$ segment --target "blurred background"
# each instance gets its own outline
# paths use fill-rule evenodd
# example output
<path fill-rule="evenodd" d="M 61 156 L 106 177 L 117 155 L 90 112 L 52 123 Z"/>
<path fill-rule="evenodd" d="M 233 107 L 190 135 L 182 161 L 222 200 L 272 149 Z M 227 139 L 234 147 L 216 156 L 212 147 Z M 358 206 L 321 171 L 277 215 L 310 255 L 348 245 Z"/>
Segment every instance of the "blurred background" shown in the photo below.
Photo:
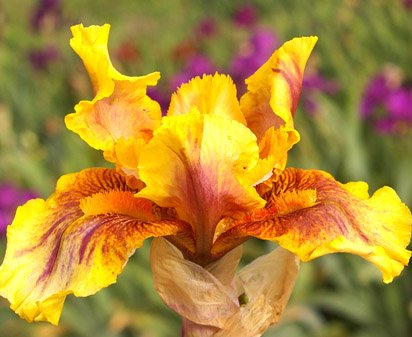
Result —
<path fill-rule="evenodd" d="M 241 94 L 244 89 L 243 80 L 251 74 L 285 41 L 295 36 L 318 35 L 319 39 L 306 70 L 301 98 L 295 124 L 301 135 L 301 141 L 291 150 L 289 166 L 323 169 L 330 172 L 342 182 L 364 180 L 370 183 L 371 192 L 383 185 L 394 186 L 405 203 L 412 207 L 412 2 L 407 0 L 255 1 L 180 0 L 158 1 L 24 0 L 14 1 L 0 0 L 0 260 L 4 253 L 6 240 L 4 233 L 18 205 L 35 196 L 46 197 L 52 192 L 58 176 L 92 166 L 107 166 L 99 152 L 92 149 L 64 127 L 63 119 L 80 99 L 93 98 L 89 80 L 81 62 L 69 47 L 70 26 L 77 23 L 86 25 L 108 23 L 112 25 L 109 48 L 114 66 L 127 75 L 140 75 L 159 70 L 163 76 L 157 88 L 149 93 L 166 109 L 172 92 L 183 82 L 194 76 L 217 71 L 232 75 Z M 379 271 L 358 257 L 336 254 L 303 264 L 296 287 L 281 324 L 265 333 L 266 337 L 412 337 L 412 270 L 407 268 L 392 284 L 383 285 Z M 29 324 L 21 320 L 9 309 L 6 301 L 0 298 L 0 337 L 138 337 L 171 337 L 179 335 L 180 319 L 162 304 L 152 285 L 147 244 L 132 257 L 116 284 L 89 298 L 68 297 L 58 328 L 44 323 Z M 244 246 L 245 263 L 274 248 L 273 244 L 255 240 Z"/>

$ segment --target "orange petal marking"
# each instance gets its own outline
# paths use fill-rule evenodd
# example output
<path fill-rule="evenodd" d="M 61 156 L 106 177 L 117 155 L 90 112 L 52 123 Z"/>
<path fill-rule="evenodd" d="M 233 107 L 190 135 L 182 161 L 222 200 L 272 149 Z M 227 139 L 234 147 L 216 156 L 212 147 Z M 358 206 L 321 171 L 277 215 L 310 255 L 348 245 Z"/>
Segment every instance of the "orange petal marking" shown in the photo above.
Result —
<path fill-rule="evenodd" d="M 258 155 L 258 148 L 255 135 L 241 123 L 213 114 L 201 114 L 193 112 L 186 115 L 165 117 L 162 126 L 157 129 L 152 140 L 147 144 L 142 152 L 139 164 L 140 175 L 146 186 L 137 196 L 152 200 L 162 207 L 172 207 L 176 209 L 179 217 L 192 225 L 196 234 L 197 253 L 208 257 L 213 239 L 215 227 L 219 220 L 224 216 L 240 210 L 247 210 L 264 206 L 264 202 L 257 193 L 253 185 L 263 178 L 271 170 L 270 166 L 261 165 Z"/>
<path fill-rule="evenodd" d="M 0 295 L 8 299 L 13 310 L 23 318 L 29 321 L 48 321 L 57 325 L 66 295 L 73 293 L 77 296 L 88 296 L 115 282 L 118 275 L 122 270 L 129 257 L 148 237 L 166 236 L 182 233 L 186 244 L 190 242 L 190 226 L 176 219 L 170 211 L 159 207 L 147 200 L 134 197 L 136 191 L 127 186 L 125 177 L 114 170 L 104 169 L 88 169 L 76 174 L 66 175 L 59 179 L 55 193 L 47 200 L 35 199 L 18 208 L 15 219 L 8 229 L 7 238 L 8 243 L 4 261 L 0 269 Z"/>
<path fill-rule="evenodd" d="M 123 75 L 114 68 L 110 60 L 107 46 L 110 26 L 106 24 L 102 26 L 91 26 L 86 28 L 82 25 L 72 26 L 73 37 L 69 43 L 82 60 L 89 74 L 94 89 L 95 97 L 90 101 L 81 101 L 75 107 L 75 113 L 68 114 L 65 119 L 66 125 L 69 129 L 79 134 L 81 138 L 94 148 L 103 150 L 105 158 L 121 167 L 130 174 L 138 175 L 135 162 L 128 160 L 124 161 L 124 155 L 116 155 L 121 150 L 119 140 L 127 141 L 129 148 L 132 142 L 136 142 L 135 149 L 141 149 L 140 142 L 146 143 L 152 136 L 152 132 L 160 125 L 161 115 L 159 104 L 151 99 L 146 94 L 147 86 L 152 86 L 156 84 L 161 75 L 157 72 L 139 77 L 132 77 Z"/>
<path fill-rule="evenodd" d="M 260 158 L 276 163 L 274 167 L 274 175 L 280 174 L 285 167 L 287 159 L 287 153 L 300 139 L 299 133 L 294 129 L 293 116 L 296 110 L 300 94 L 306 62 L 317 40 L 317 37 L 301 37 L 287 42 L 272 55 L 269 60 L 252 75 L 246 81 L 248 91 L 241 97 L 240 106 L 247 122 L 247 126 L 254 132 L 258 139 L 260 151 Z"/>
<path fill-rule="evenodd" d="M 403 267 L 408 264 L 411 252 L 405 249 L 410 240 L 412 217 L 410 211 L 399 199 L 395 192 L 387 186 L 377 190 L 370 198 L 367 192 L 367 184 L 362 182 L 343 184 L 336 181 L 326 172 L 311 170 L 286 169 L 283 174 L 274 180 L 272 189 L 261 196 L 267 201 L 265 208 L 222 220 L 218 227 L 222 233 L 215 243 L 212 252 L 217 255 L 239 243 L 249 236 L 275 241 L 305 261 L 333 252 L 347 252 L 359 255 L 377 266 L 382 271 L 384 282 L 389 282 L 402 271 Z"/>

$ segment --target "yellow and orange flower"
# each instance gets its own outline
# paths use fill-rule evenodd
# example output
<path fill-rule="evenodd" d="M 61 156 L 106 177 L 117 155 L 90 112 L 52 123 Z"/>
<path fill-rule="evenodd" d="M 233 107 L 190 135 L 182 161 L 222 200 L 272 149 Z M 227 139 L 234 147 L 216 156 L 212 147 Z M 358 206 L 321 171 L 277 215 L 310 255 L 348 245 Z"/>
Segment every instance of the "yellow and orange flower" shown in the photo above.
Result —
<path fill-rule="evenodd" d="M 66 126 L 93 147 L 102 150 L 106 159 L 116 164 L 116 169 L 93 168 L 60 177 L 54 194 L 47 200 L 35 199 L 18 208 L 15 218 L 7 233 L 7 250 L 0 272 L 0 295 L 8 299 L 14 311 L 28 321 L 48 321 L 57 325 L 66 295 L 88 296 L 115 282 L 131 254 L 149 237 L 163 237 L 180 251 L 181 258 L 171 251 L 174 261 L 185 261 L 201 273 L 220 261 L 251 236 L 276 242 L 286 250 L 276 254 L 296 265 L 292 253 L 305 261 L 333 252 L 347 252 L 356 254 L 373 263 L 381 270 L 384 282 L 391 282 L 408 263 L 411 253 L 406 249 L 411 237 L 412 214 L 390 187 L 383 187 L 370 196 L 365 182 L 338 183 L 328 172 L 286 168 L 287 152 L 301 138 L 293 125 L 293 118 L 298 102 L 306 62 L 316 42 L 316 37 L 296 38 L 286 43 L 254 74 L 246 80 L 247 91 L 238 101 L 235 86 L 229 76 L 219 74 L 197 77 L 182 85 L 173 96 L 166 116 L 162 117 L 159 104 L 146 95 L 147 86 L 155 85 L 160 76 L 157 72 L 140 77 L 131 77 L 120 74 L 111 64 L 107 46 L 110 25 L 85 27 L 78 25 L 72 28 L 71 46 L 81 58 L 90 76 L 95 96 L 91 101 L 82 101 L 76 105 L 75 112 L 66 116 Z M 233 327 L 242 314 L 233 294 L 222 299 L 231 308 L 232 316 L 226 319 Z M 257 289 L 256 285 L 242 273 L 244 288 Z M 261 297 L 255 297 L 253 312 L 257 310 Z M 224 283 L 204 274 L 223 289 Z M 223 328 L 222 321 L 217 319 L 215 329 Z M 257 272 L 258 267 L 250 267 L 248 272 Z M 262 292 L 271 289 L 269 282 Z"/>

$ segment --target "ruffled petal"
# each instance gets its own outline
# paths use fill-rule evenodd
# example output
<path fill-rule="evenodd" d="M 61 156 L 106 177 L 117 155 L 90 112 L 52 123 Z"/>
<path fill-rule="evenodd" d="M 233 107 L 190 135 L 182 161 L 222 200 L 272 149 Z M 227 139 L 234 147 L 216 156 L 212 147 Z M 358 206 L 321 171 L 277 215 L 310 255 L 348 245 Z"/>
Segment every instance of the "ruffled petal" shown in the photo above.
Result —
<path fill-rule="evenodd" d="M 93 148 L 103 150 L 106 159 L 130 170 L 136 170 L 136 167 L 129 167 L 130 163 L 124 162 L 122 156 L 117 156 L 118 139 L 124 139 L 130 142 L 147 142 L 152 136 L 153 130 L 160 125 L 161 113 L 159 104 L 146 95 L 147 86 L 155 86 L 161 75 L 157 72 L 139 77 L 132 77 L 123 75 L 116 70 L 111 63 L 107 47 L 110 26 L 108 24 L 101 26 L 91 26 L 86 28 L 82 25 L 72 26 L 73 37 L 69 43 L 82 60 L 89 74 L 93 87 L 95 95 L 92 101 L 81 101 L 75 107 L 75 112 L 67 115 L 65 121 L 68 128 L 75 132 Z"/>
<path fill-rule="evenodd" d="M 265 208 L 240 215 L 236 218 L 224 219 L 221 225 L 226 230 L 217 241 L 213 249 L 215 253 L 226 250 L 244 237 L 250 236 L 278 242 L 283 247 L 296 254 L 305 261 L 333 252 L 347 252 L 359 255 L 377 266 L 382 272 L 384 282 L 388 283 L 401 272 L 412 254 L 406 248 L 410 241 L 412 217 L 409 208 L 401 202 L 395 191 L 388 187 L 383 187 L 369 197 L 367 184 L 363 182 L 354 182 L 342 185 L 326 172 L 311 170 L 288 169 L 273 182 L 273 188 L 262 196 L 267 202 Z"/>
<path fill-rule="evenodd" d="M 184 115 L 165 117 L 162 126 L 155 131 L 153 139 L 146 145 L 140 156 L 139 168 L 140 176 L 146 187 L 137 195 L 151 200 L 163 207 L 175 207 L 180 218 L 192 224 L 197 238 L 197 254 L 209 254 L 214 232 L 215 226 L 222 216 L 230 214 L 235 211 L 251 209 L 264 206 L 264 201 L 257 193 L 253 185 L 271 172 L 271 166 L 259 160 L 256 138 L 251 131 L 239 122 L 227 119 L 218 115 L 201 114 L 194 112 Z"/>
<path fill-rule="evenodd" d="M 273 54 L 269 60 L 263 65 L 251 76 L 246 81 L 248 91 L 241 97 L 241 109 L 246 118 L 248 127 L 256 134 L 260 141 L 267 129 L 271 127 L 278 127 L 285 124 L 293 127 L 293 116 L 296 110 L 300 94 L 305 66 L 311 52 L 317 40 L 317 37 L 303 37 L 293 39 L 287 42 Z"/>
<path fill-rule="evenodd" d="M 305 66 L 311 52 L 317 40 L 317 37 L 301 37 L 287 42 L 271 56 L 272 57 L 252 75 L 246 81 L 248 91 L 241 97 L 240 105 L 247 122 L 247 126 L 254 132 L 258 139 L 260 151 L 260 157 L 275 163 L 275 174 L 280 174 L 285 167 L 289 149 L 300 140 L 300 134 L 294 129 L 293 116 L 296 110 L 300 94 Z"/>
<path fill-rule="evenodd" d="M 188 225 L 174 219 L 170 210 L 160 208 L 148 200 L 134 197 L 136 190 L 132 190 L 126 183 L 125 178 L 114 170 L 104 169 L 88 169 L 76 174 L 65 175 L 58 181 L 55 193 L 47 200 L 35 199 L 18 208 L 15 219 L 8 229 L 6 254 L 0 270 L 0 295 L 8 299 L 13 310 L 23 318 L 29 321 L 41 321 L 46 320 L 54 324 L 58 323 L 65 298 L 70 292 L 77 296 L 88 296 L 115 282 L 118 275 L 134 250 L 142 245 L 143 240 L 149 237 L 172 235 L 191 229 Z"/>
<path fill-rule="evenodd" d="M 227 117 L 227 118 L 236 120 L 243 124 L 247 124 L 241 111 L 236 92 L 236 88 L 231 78 L 225 75 L 215 74 L 214 76 L 205 74 L 202 78 L 196 77 L 189 82 L 184 84 L 172 95 L 171 102 L 168 112 L 168 116 L 188 114 L 194 106 L 201 114 L 214 114 Z"/>

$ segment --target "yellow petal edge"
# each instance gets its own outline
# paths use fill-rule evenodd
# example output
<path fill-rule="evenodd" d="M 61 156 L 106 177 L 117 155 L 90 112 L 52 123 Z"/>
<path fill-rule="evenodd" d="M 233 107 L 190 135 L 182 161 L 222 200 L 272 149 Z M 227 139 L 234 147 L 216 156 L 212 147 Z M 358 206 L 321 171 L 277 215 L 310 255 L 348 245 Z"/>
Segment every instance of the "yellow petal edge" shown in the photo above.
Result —
<path fill-rule="evenodd" d="M 13 222 L 7 229 L 7 249 L 3 263 L 0 268 L 0 295 L 8 299 L 12 309 L 21 317 L 29 321 L 48 321 L 54 324 L 58 323 L 66 296 L 72 293 L 76 296 L 89 296 L 115 282 L 118 275 L 123 269 L 129 257 L 142 243 L 148 237 L 179 234 L 184 225 L 178 221 L 162 220 L 158 213 L 157 209 L 151 201 L 134 197 L 135 190 L 128 187 L 125 177 L 113 170 L 95 168 L 64 176 L 59 179 L 55 193 L 47 200 L 35 199 L 18 208 Z"/>
<path fill-rule="evenodd" d="M 147 86 L 155 86 L 160 76 L 159 71 L 143 76 L 131 77 L 119 73 L 113 66 L 110 60 L 107 43 L 109 35 L 110 25 L 106 24 L 102 26 L 93 26 L 85 27 L 78 25 L 71 27 L 73 37 L 70 41 L 70 45 L 82 60 L 91 80 L 95 96 L 92 101 L 82 100 L 75 107 L 75 113 L 68 114 L 65 119 L 67 128 L 76 133 L 93 148 L 103 150 L 106 159 L 129 171 L 135 169 L 135 160 L 124 160 L 121 145 L 127 143 L 128 147 L 132 147 L 136 150 L 141 149 L 141 143 L 147 142 L 152 136 L 152 132 L 160 125 L 161 115 L 160 105 L 146 94 Z M 137 153 L 135 159 L 140 155 Z"/>

